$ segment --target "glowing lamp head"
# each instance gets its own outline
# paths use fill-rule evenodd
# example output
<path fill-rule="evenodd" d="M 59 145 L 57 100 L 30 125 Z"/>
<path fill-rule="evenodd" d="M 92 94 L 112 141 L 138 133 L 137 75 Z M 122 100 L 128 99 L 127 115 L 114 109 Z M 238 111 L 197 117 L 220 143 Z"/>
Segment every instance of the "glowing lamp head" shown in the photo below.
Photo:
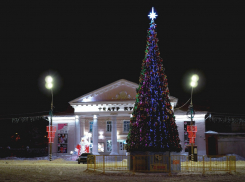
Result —
<path fill-rule="evenodd" d="M 51 83 L 46 83 L 45 86 L 48 90 L 49 89 L 53 88 L 53 84 Z"/>
<path fill-rule="evenodd" d="M 190 83 L 191 87 L 195 87 L 199 84 L 197 82 L 193 81 Z"/>
<path fill-rule="evenodd" d="M 53 78 L 51 76 L 47 76 L 45 79 L 46 82 L 49 83 L 53 82 Z"/>
<path fill-rule="evenodd" d="M 195 75 L 192 76 L 191 80 L 195 82 L 197 82 L 199 80 L 199 76 L 195 74 Z"/>
<path fill-rule="evenodd" d="M 53 83 L 53 78 L 51 76 L 47 76 L 45 79 L 46 82 L 45 87 L 48 89 L 52 89 L 53 88 L 53 84 L 52 81 Z"/>

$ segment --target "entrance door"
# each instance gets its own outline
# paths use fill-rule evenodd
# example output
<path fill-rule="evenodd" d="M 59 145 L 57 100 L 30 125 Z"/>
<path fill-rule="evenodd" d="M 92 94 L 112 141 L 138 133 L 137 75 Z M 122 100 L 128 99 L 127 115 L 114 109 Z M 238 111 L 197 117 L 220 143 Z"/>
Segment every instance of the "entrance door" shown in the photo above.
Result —
<path fill-rule="evenodd" d="M 217 155 L 217 149 L 216 151 L 217 147 L 217 140 L 215 136 L 211 136 L 209 137 L 208 138 L 208 155 Z"/>

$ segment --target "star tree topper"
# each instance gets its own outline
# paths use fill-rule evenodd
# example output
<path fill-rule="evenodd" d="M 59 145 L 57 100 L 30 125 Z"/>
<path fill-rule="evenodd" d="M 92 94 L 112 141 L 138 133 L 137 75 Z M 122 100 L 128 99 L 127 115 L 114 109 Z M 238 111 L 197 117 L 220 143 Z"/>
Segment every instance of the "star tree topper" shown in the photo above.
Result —
<path fill-rule="evenodd" d="M 151 11 L 150 15 L 148 15 L 153 21 L 156 17 L 157 16 L 159 15 L 156 15 L 154 11 L 154 7 L 152 7 L 152 13 Z"/>

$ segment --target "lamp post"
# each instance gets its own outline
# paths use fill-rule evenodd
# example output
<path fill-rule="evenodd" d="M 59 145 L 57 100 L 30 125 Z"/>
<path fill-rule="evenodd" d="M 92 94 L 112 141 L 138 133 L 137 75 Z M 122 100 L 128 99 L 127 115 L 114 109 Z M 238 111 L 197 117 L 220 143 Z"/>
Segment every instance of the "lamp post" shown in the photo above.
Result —
<path fill-rule="evenodd" d="M 52 99 L 51 102 L 51 109 L 49 115 L 50 113 L 50 127 L 51 125 L 50 130 L 51 130 L 50 132 L 52 136 L 52 123 L 53 107 L 53 89 L 52 91 L 53 85 L 53 78 L 51 76 L 47 76 L 45 79 L 46 83 L 45 86 L 46 88 L 51 90 Z M 52 161 L 52 141 L 50 141 L 50 147 L 49 156 L 49 160 Z"/>
<path fill-rule="evenodd" d="M 194 110 L 192 100 L 193 88 L 197 86 L 198 85 L 197 81 L 199 80 L 198 74 L 197 76 L 196 74 L 191 77 L 191 82 L 190 84 L 192 88 L 191 91 L 191 102 L 189 107 L 189 111 L 191 116 L 190 118 L 191 118 L 191 128 L 193 128 L 192 126 L 193 126 Z M 194 160 L 193 147 L 194 140 L 192 140 L 191 145 L 191 158 L 192 162 Z"/>

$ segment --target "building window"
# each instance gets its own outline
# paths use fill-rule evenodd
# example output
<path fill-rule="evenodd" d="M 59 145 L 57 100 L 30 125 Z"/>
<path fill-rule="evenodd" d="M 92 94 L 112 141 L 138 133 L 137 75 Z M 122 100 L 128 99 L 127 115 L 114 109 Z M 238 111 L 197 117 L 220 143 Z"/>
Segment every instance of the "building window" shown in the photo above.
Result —
<path fill-rule="evenodd" d="M 107 142 L 106 146 L 107 152 L 111 152 L 112 150 L 112 141 L 111 140 L 107 140 Z"/>
<path fill-rule="evenodd" d="M 99 142 L 98 145 L 98 152 L 104 152 L 104 143 L 103 142 Z"/>
<path fill-rule="evenodd" d="M 111 121 L 107 121 L 106 126 L 106 130 L 107 132 L 111 132 L 112 122 Z"/>
<path fill-rule="evenodd" d="M 129 132 L 130 125 L 130 121 L 124 121 L 124 132 Z"/>
<path fill-rule="evenodd" d="M 123 142 L 119 142 L 119 150 L 124 150 L 124 143 Z"/>
<path fill-rule="evenodd" d="M 93 122 L 91 122 L 93 121 L 89 122 L 89 132 L 92 132 L 93 130 Z"/>

